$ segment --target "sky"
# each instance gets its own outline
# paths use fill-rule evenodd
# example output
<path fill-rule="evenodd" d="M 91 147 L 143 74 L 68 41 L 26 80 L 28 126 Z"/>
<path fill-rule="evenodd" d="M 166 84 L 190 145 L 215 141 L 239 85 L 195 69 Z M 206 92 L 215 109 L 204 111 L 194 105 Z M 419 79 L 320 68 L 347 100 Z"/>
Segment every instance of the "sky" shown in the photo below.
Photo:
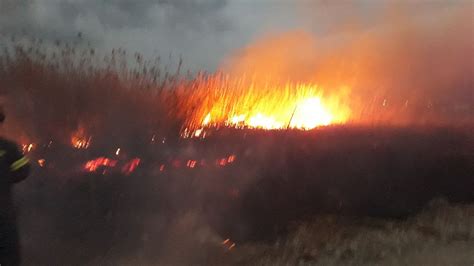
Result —
<path fill-rule="evenodd" d="M 384 0 L 340 1 L 318 0 L 136 0 L 63 0 L 0 0 L 0 36 L 23 35 L 39 37 L 46 41 L 77 41 L 80 34 L 82 43 L 88 43 L 95 48 L 104 51 L 108 51 L 114 48 L 124 48 L 129 51 L 142 53 L 146 56 L 162 56 L 182 57 L 186 68 L 193 70 L 215 70 L 223 61 L 237 50 L 250 44 L 265 34 L 304 29 L 320 36 L 335 34 L 333 29 L 344 23 L 348 23 L 347 18 L 356 18 L 359 25 L 370 27 L 377 25 L 382 10 L 391 2 L 403 2 L 410 6 L 409 12 L 421 13 L 431 9 L 440 9 L 470 0 L 451 1 L 431 0 L 396 1 Z"/>

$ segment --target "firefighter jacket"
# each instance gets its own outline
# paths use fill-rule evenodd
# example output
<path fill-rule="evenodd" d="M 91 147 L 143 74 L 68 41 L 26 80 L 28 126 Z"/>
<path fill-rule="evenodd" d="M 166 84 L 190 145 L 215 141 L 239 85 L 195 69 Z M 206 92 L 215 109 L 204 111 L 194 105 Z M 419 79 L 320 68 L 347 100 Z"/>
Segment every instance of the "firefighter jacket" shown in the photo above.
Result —
<path fill-rule="evenodd" d="M 0 222 L 10 214 L 11 214 L 12 204 L 11 189 L 13 184 L 21 181 L 27 177 L 29 173 L 29 164 L 28 159 L 24 156 L 13 142 L 0 138 Z"/>

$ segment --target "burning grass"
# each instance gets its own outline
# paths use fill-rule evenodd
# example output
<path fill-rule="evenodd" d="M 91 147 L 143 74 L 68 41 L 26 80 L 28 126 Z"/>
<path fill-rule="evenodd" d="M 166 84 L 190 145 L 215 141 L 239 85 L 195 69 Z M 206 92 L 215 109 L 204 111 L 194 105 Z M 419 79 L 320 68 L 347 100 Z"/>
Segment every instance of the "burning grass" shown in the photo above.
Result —
<path fill-rule="evenodd" d="M 81 154 L 87 155 L 91 150 L 68 149 L 50 153 L 45 162 L 70 169 L 56 172 L 54 168 L 36 168 L 32 177 L 19 190 L 17 196 L 22 208 L 21 218 L 26 264 L 107 264 L 156 265 L 207 264 L 224 265 L 241 264 L 350 263 L 380 263 L 411 259 L 424 262 L 432 251 L 464 261 L 465 252 L 472 241 L 472 207 L 461 202 L 472 202 L 472 163 L 472 137 L 467 128 L 418 128 L 337 126 L 321 128 L 315 131 L 279 131 L 226 129 L 206 139 L 188 139 L 172 144 L 153 146 L 155 153 L 141 147 L 142 159 L 136 171 L 128 175 L 121 172 L 121 166 L 114 171 L 73 172 L 74 166 L 83 167 Z M 417 214 L 432 198 L 445 196 L 453 205 L 441 204 Z M 121 156 L 130 151 L 122 148 L 118 155 L 115 148 L 110 150 L 110 156 Z M 419 251 L 428 255 L 416 256 L 412 251 Z M 71 161 L 67 164 L 62 161 L 66 156 Z M 54 258 L 47 251 L 56 250 Z M 41 240 L 47 244 L 38 245 Z"/>
<path fill-rule="evenodd" d="M 114 143 L 125 147 L 133 145 L 132 140 L 147 141 L 151 139 L 175 138 L 179 136 L 200 136 L 205 134 L 205 129 L 224 127 L 269 129 L 284 129 L 293 128 L 309 130 L 319 126 L 344 123 L 350 119 L 350 109 L 346 104 L 347 92 L 336 94 L 314 83 L 283 82 L 271 80 L 250 79 L 222 74 L 199 74 L 194 77 L 186 77 L 180 74 L 181 63 L 175 72 L 167 72 L 158 65 L 160 61 L 145 61 L 139 54 L 134 55 L 135 62 L 127 66 L 129 58 L 124 50 L 115 50 L 101 61 L 92 49 L 59 43 L 52 52 L 36 39 L 26 44 L 13 42 L 0 54 L 0 91 L 5 97 L 11 117 L 6 132 L 22 143 L 47 143 L 51 141 L 67 143 L 78 149 L 87 149 L 93 143 Z"/>
<path fill-rule="evenodd" d="M 24 241 L 30 264 L 90 264 L 115 261 L 132 264 L 147 264 L 183 258 L 182 263 L 209 262 L 211 257 L 222 258 L 217 264 L 254 261 L 262 264 L 295 263 L 376 263 L 385 258 L 380 250 L 396 258 L 398 251 L 409 252 L 410 242 L 424 241 L 420 234 L 433 232 L 432 225 L 416 227 L 414 221 L 402 222 L 370 219 L 366 216 L 403 217 L 416 213 L 430 199 L 443 195 L 456 202 L 472 201 L 472 103 L 470 63 L 465 57 L 472 54 L 472 48 L 465 39 L 454 36 L 427 45 L 418 38 L 431 40 L 433 28 L 428 31 L 415 29 L 412 35 L 397 31 L 351 42 L 346 46 L 324 47 L 322 56 L 315 52 L 311 36 L 290 34 L 262 40 L 253 47 L 247 47 L 228 73 L 183 75 L 180 62 L 175 70 L 160 67 L 161 61 L 146 61 L 138 54 L 131 55 L 133 63 L 126 51 L 116 50 L 102 58 L 91 48 L 58 43 L 51 49 L 36 39 L 27 44 L 13 42 L 0 55 L 0 92 L 5 96 L 9 116 L 6 132 L 23 144 L 23 150 L 40 165 L 19 195 L 23 206 Z M 459 233 L 465 241 L 472 241 L 472 219 L 468 219 L 467 230 L 459 229 L 445 238 L 437 230 L 426 239 L 439 238 L 443 246 Z M 280 237 L 290 222 L 318 214 L 316 221 L 302 224 L 285 238 Z M 280 244 L 253 246 L 246 241 L 274 239 L 276 235 L 281 239 Z M 59 254 L 53 258 L 37 243 L 46 243 L 48 251 L 55 250 Z M 448 208 L 445 213 L 465 219 L 463 215 Z M 334 234 L 320 233 L 321 226 Z M 460 210 L 470 217 L 471 209 Z M 183 139 L 179 136 L 192 136 L 201 138 Z M 437 57 L 446 49 L 448 56 Z M 449 31 L 448 26 L 434 30 Z M 467 22 L 462 29 L 471 29 Z"/>
<path fill-rule="evenodd" d="M 70 144 L 79 148 L 87 148 L 92 140 L 96 143 L 114 142 L 132 146 L 131 139 L 151 139 L 152 135 L 163 136 L 178 135 L 181 125 L 180 118 L 172 111 L 176 103 L 176 92 L 171 90 L 173 81 L 177 74 L 162 73 L 158 65 L 152 66 L 150 62 L 143 62 L 139 54 L 135 55 L 135 67 L 128 67 L 125 51 L 115 50 L 103 59 L 96 55 L 93 49 L 60 44 L 52 49 L 37 40 L 33 40 L 29 43 L 13 42 L 0 54 L 0 92 L 3 96 L 9 115 L 6 131 L 15 139 L 23 143 L 47 143 L 51 141 Z"/>
<path fill-rule="evenodd" d="M 200 77 L 196 80 L 194 88 L 186 99 L 185 106 L 196 106 L 185 120 L 185 127 L 190 130 L 206 127 L 212 127 L 227 126 L 241 128 L 280 129 L 294 128 L 307 130 L 320 126 L 345 123 L 350 118 L 350 111 L 348 106 L 343 106 L 344 99 L 336 95 L 327 95 L 323 88 L 316 85 L 292 83 L 281 84 L 268 82 L 250 81 L 244 78 L 238 79 L 222 75 L 218 75 L 214 77 Z"/>
<path fill-rule="evenodd" d="M 464 71 L 473 65 L 468 62 L 444 64 L 446 68 L 462 69 L 451 75 L 429 78 L 425 75 L 416 75 L 403 69 L 400 65 L 415 65 L 419 74 L 432 68 L 421 58 L 414 58 L 401 43 L 387 43 L 381 38 L 406 37 L 408 42 L 419 45 L 420 40 L 407 38 L 406 33 L 394 31 L 387 36 L 373 33 L 369 39 L 355 40 L 342 47 L 330 48 L 323 46 L 323 55 L 315 50 L 316 40 L 307 33 L 291 33 L 265 38 L 246 48 L 221 72 L 191 75 L 183 74 L 181 60 L 173 71 L 159 59 L 145 61 L 140 54 L 129 55 L 125 50 L 117 49 L 101 58 L 92 48 L 62 43 L 50 47 L 39 40 L 9 42 L 0 55 L 0 93 L 5 96 L 11 118 L 6 131 L 21 143 L 47 143 L 51 141 L 71 144 L 79 148 L 89 147 L 91 143 L 127 147 L 156 138 L 203 137 L 210 131 L 224 127 L 283 130 L 290 129 L 310 130 L 318 127 L 348 123 L 369 125 L 472 124 L 472 98 L 469 90 L 473 79 Z M 472 55 L 472 48 L 463 40 L 445 43 L 449 51 L 463 51 Z M 429 26 L 413 29 L 429 39 L 433 33 Z M 438 55 L 444 47 L 435 46 L 425 52 Z M 382 46 L 390 52 L 386 55 L 375 51 Z M 287 53 L 280 55 L 279 51 L 289 49 Z M 306 52 L 309 57 L 300 56 Z M 452 57 L 459 58 L 456 52 Z"/>

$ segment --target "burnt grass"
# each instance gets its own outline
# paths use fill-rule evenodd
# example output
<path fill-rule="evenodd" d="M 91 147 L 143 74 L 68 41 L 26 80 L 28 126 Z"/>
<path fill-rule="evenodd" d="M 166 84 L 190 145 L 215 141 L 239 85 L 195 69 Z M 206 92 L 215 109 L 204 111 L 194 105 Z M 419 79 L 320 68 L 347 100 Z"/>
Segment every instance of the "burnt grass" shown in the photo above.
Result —
<path fill-rule="evenodd" d="M 415 216 L 432 200 L 442 198 L 455 205 L 474 203 L 474 153 L 473 126 L 432 126 L 400 127 L 337 126 L 308 131 L 283 131 L 275 132 L 248 130 L 220 129 L 206 139 L 178 140 L 162 145 L 139 145 L 129 148 L 135 155 L 141 155 L 142 163 L 133 175 L 109 174 L 83 174 L 78 167 L 87 156 L 100 154 L 89 150 L 86 155 L 65 149 L 47 152 L 47 162 L 60 162 L 46 168 L 35 168 L 32 176 L 16 189 L 24 260 L 26 265 L 102 264 L 154 264 L 207 264 L 212 257 L 223 252 L 220 242 L 228 237 L 240 245 L 247 243 L 271 243 L 290 233 L 288 229 L 296 222 L 310 221 L 316 217 L 339 217 L 352 226 L 365 219 L 380 219 L 403 222 Z M 236 155 L 236 161 L 226 167 L 186 168 L 159 170 L 161 164 L 177 159 L 184 160 L 207 157 L 210 161 L 231 154 Z M 174 260 L 181 257 L 189 259 Z"/>

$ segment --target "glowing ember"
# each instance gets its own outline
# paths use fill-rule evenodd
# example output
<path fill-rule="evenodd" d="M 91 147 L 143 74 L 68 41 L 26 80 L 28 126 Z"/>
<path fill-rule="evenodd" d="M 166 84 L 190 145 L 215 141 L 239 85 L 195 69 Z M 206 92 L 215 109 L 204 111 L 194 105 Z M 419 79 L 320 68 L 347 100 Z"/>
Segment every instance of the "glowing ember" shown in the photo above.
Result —
<path fill-rule="evenodd" d="M 218 159 L 216 161 L 216 165 L 219 166 L 224 167 L 235 162 L 236 157 L 235 155 L 231 155 L 229 156 L 224 158 Z"/>
<path fill-rule="evenodd" d="M 193 160 L 188 160 L 187 165 L 187 167 L 191 168 L 195 168 L 195 167 L 197 163 L 197 161 Z"/>
<path fill-rule="evenodd" d="M 235 161 L 236 157 L 235 155 L 230 155 L 227 160 L 228 163 L 233 163 Z"/>
<path fill-rule="evenodd" d="M 322 126 L 343 123 L 349 119 L 350 113 L 348 107 L 343 104 L 344 100 L 342 96 L 334 94 L 326 94 L 322 88 L 316 85 L 308 84 L 297 84 L 289 83 L 282 85 L 277 83 L 247 82 L 243 79 L 234 80 L 229 78 L 215 77 L 201 80 L 191 94 L 189 101 L 187 105 L 196 107 L 191 115 L 187 114 L 183 136 L 196 137 L 202 136 L 204 128 L 212 127 L 227 126 L 238 128 L 254 128 L 272 130 L 291 128 L 307 130 Z"/>
<path fill-rule="evenodd" d="M 93 160 L 88 161 L 84 166 L 84 169 L 89 172 L 93 172 L 97 171 L 100 167 L 115 167 L 117 163 L 117 161 L 116 160 L 112 160 L 108 158 L 102 157 L 100 157 Z"/>
<path fill-rule="evenodd" d="M 88 148 L 90 144 L 91 138 L 85 139 L 72 138 L 72 141 L 71 141 L 74 148 L 79 149 L 86 149 Z"/>
<path fill-rule="evenodd" d="M 22 146 L 22 150 L 23 154 L 26 154 L 32 151 L 36 148 L 36 145 L 32 143 L 28 144 L 23 144 Z"/>
<path fill-rule="evenodd" d="M 44 159 L 40 159 L 37 161 L 39 166 L 42 167 L 44 167 L 46 163 L 46 160 Z"/>
<path fill-rule="evenodd" d="M 71 143 L 74 148 L 79 149 L 87 149 L 90 145 L 92 139 L 91 137 L 86 135 L 85 132 L 84 128 L 80 127 L 72 136 L 71 139 Z"/>
<path fill-rule="evenodd" d="M 227 239 L 225 240 L 221 243 L 226 249 L 230 251 L 231 250 L 236 246 L 236 243 L 230 240 L 231 239 Z"/>
<path fill-rule="evenodd" d="M 220 159 L 216 161 L 216 164 L 220 166 L 226 166 L 227 162 L 226 158 L 222 158 L 224 159 Z"/>
<path fill-rule="evenodd" d="M 100 157 L 93 160 L 91 160 L 86 163 L 85 164 L 83 168 L 88 172 L 96 172 L 99 170 L 103 169 L 105 174 L 105 168 L 115 169 L 119 169 L 123 174 L 128 175 L 134 172 L 139 165 L 141 161 L 141 159 L 137 158 L 132 159 L 126 163 L 120 168 L 119 167 L 119 161 L 104 157 Z"/>
<path fill-rule="evenodd" d="M 235 163 L 237 158 L 235 154 L 232 154 L 226 157 L 212 159 L 211 162 L 207 162 L 206 159 L 190 159 L 183 161 L 176 159 L 172 160 L 168 163 L 160 164 L 159 169 L 160 172 L 164 172 L 167 168 L 174 169 L 178 169 L 184 167 L 195 170 L 208 167 L 215 167 L 219 168 L 223 167 L 227 167 Z M 215 164 L 211 163 L 214 162 Z"/>
<path fill-rule="evenodd" d="M 131 160 L 126 164 L 122 167 L 122 173 L 128 175 L 135 171 L 136 167 L 137 168 L 141 161 L 139 158 L 135 158 Z"/>

